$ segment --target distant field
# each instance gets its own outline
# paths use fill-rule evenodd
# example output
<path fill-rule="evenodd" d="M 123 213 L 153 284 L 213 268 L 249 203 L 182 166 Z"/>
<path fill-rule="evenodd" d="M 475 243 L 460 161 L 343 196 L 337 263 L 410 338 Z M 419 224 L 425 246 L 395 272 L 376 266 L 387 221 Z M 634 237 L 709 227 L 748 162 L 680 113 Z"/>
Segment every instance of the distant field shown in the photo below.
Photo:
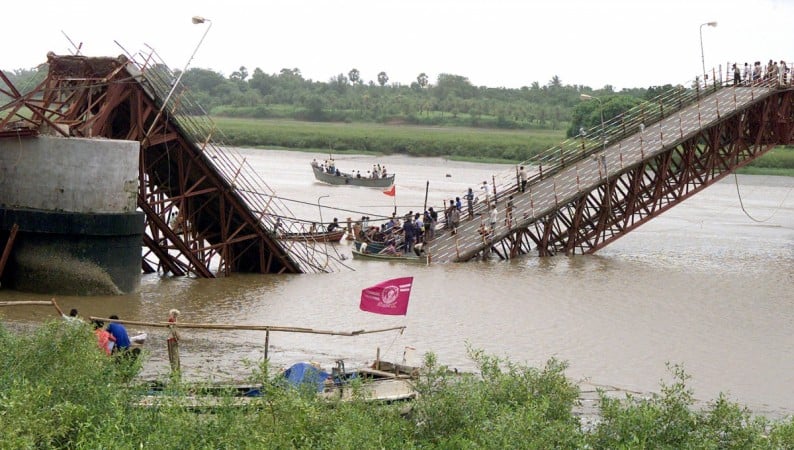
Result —
<path fill-rule="evenodd" d="M 224 141 L 232 145 L 313 150 L 332 150 L 336 152 L 352 151 L 385 154 L 401 153 L 416 156 L 441 156 L 480 161 L 522 161 L 557 144 L 564 139 L 564 131 L 532 130 L 504 130 L 458 127 L 429 127 L 394 124 L 390 125 L 366 123 L 324 123 L 283 120 L 266 120 L 213 117 L 225 136 Z"/>

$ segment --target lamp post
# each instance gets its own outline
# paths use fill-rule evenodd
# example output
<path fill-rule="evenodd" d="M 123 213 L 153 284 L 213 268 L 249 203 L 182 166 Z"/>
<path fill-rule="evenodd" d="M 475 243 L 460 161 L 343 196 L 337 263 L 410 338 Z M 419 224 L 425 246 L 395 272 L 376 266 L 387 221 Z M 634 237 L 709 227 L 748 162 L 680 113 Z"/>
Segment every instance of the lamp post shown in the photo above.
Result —
<path fill-rule="evenodd" d="M 202 24 L 206 22 L 210 22 L 186 64 L 173 84 L 157 114 L 150 126 L 143 139 L 146 140 L 152 131 L 155 125 L 159 119 L 168 102 L 179 84 L 184 74 L 187 70 L 194 57 L 204 40 L 212 25 L 212 20 L 199 16 L 193 16 L 191 20 L 193 24 Z"/>
<path fill-rule="evenodd" d="M 702 28 L 705 26 L 714 27 L 718 26 L 716 21 L 710 21 L 712 22 L 707 22 L 700 25 L 699 28 L 701 55 L 703 75 L 704 84 L 706 80 L 706 74 L 704 54 L 703 45 L 702 32 Z"/>

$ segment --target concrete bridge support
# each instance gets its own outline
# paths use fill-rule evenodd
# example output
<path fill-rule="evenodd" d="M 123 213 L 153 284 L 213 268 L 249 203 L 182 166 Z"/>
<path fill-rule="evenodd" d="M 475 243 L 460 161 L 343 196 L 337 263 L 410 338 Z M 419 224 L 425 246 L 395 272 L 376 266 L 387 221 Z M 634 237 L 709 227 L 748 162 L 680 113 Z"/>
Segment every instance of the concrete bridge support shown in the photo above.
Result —
<path fill-rule="evenodd" d="M 145 216 L 137 210 L 139 143 L 135 141 L 69 138 L 39 136 L 35 137 L 0 139 L 0 243 L 6 244 L 16 224 L 18 229 L 1 280 L 3 285 L 23 291 L 65 295 L 125 294 L 137 290 L 140 281 L 141 247 Z"/>

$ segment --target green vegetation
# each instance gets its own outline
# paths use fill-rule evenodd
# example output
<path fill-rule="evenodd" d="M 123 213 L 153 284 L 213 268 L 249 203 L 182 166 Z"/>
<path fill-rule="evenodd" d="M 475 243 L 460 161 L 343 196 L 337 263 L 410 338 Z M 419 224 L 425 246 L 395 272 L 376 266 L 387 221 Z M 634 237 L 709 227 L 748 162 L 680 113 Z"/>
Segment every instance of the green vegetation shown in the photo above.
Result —
<path fill-rule="evenodd" d="M 234 119 L 219 117 L 214 119 L 223 133 L 223 140 L 228 144 L 238 146 L 307 149 L 338 153 L 344 151 L 385 154 L 400 153 L 415 156 L 451 156 L 476 160 L 523 161 L 538 153 L 551 147 L 563 139 L 563 131 L 542 130 L 531 132 L 519 130 L 488 130 L 458 127 L 426 127 L 364 123 L 353 123 L 349 124 L 302 122 L 285 120 Z"/>
<path fill-rule="evenodd" d="M 543 86 L 538 82 L 516 89 L 475 86 L 464 76 L 440 73 L 434 84 L 423 72 L 408 86 L 389 82 L 388 74 L 381 72 L 367 82 L 357 68 L 331 77 L 325 82 L 305 79 L 298 68 L 282 69 L 278 74 L 266 74 L 257 67 L 251 74 L 244 66 L 227 77 L 211 70 L 191 67 L 180 81 L 199 105 L 213 116 L 223 132 L 225 144 L 238 146 L 385 154 L 401 153 L 416 156 L 438 156 L 471 161 L 519 163 L 558 144 L 567 137 L 578 135 L 580 129 L 598 129 L 603 116 L 607 121 L 658 95 L 671 89 L 671 85 L 626 89 L 617 92 L 609 85 L 596 89 L 581 85 L 565 85 L 556 75 Z M 794 151 L 781 148 L 757 160 L 739 172 L 755 174 L 794 175 Z M 21 69 L 3 72 L 24 93 L 36 86 L 44 77 L 46 66 L 35 69 Z M 598 101 L 582 101 L 582 93 Z M 0 104 L 5 99 L 0 92 Z"/>
<path fill-rule="evenodd" d="M 661 393 L 647 399 L 632 398 L 620 401 L 602 396 L 601 419 L 584 427 L 575 412 L 579 390 L 564 374 L 567 365 L 552 358 L 541 368 L 531 368 L 473 351 L 469 352 L 478 366 L 479 376 L 452 374 L 431 355 L 426 356 L 419 387 L 420 395 L 405 414 L 406 404 L 339 403 L 320 400 L 310 391 L 285 389 L 278 377 L 272 377 L 267 364 L 255 370 L 250 381 L 263 383 L 264 396 L 242 406 L 235 406 L 231 397 L 222 398 L 211 414 L 195 412 L 192 408 L 165 401 L 158 407 L 136 407 L 133 402 L 144 390 L 127 381 L 136 365 L 110 359 L 98 350 L 89 326 L 67 326 L 62 322 L 51 322 L 32 332 L 19 335 L 0 329 L 0 448 L 317 448 L 321 449 L 402 448 L 562 448 L 566 449 L 659 448 L 736 448 L 775 449 L 794 447 L 794 419 L 772 423 L 721 397 L 702 409 L 694 409 L 693 394 L 686 386 L 687 376 L 680 367 L 672 367 L 673 383 L 662 385 Z M 184 386 L 177 385 L 169 394 L 179 395 Z"/>

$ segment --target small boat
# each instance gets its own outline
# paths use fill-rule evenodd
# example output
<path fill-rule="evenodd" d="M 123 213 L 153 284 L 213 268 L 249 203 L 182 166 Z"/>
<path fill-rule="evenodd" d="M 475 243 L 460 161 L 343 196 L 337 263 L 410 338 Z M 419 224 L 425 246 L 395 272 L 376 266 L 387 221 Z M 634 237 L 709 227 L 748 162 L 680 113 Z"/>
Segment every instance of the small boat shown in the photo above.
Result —
<path fill-rule="evenodd" d="M 315 178 L 319 181 L 333 185 L 345 185 L 369 187 L 382 188 L 386 188 L 394 184 L 395 175 L 391 174 L 384 177 L 375 178 L 365 177 L 359 177 L 353 174 L 343 172 L 333 173 L 326 172 L 318 165 L 313 164 L 311 165 Z"/>
<path fill-rule="evenodd" d="M 344 228 L 331 231 L 311 232 L 306 232 L 284 233 L 279 236 L 279 239 L 283 240 L 298 241 L 305 241 L 324 242 L 335 243 L 340 241 L 345 234 Z"/>
<path fill-rule="evenodd" d="M 386 247 L 386 242 L 366 242 L 355 240 L 354 245 L 355 250 L 365 253 L 379 253 L 382 249 Z"/>
<path fill-rule="evenodd" d="M 352 251 L 353 259 L 402 262 L 413 263 L 428 264 L 428 258 L 427 254 L 423 254 L 419 257 L 414 254 L 400 255 L 395 255 L 371 253 L 366 253 L 353 249 Z"/>
<path fill-rule="evenodd" d="M 416 397 L 417 393 L 414 382 L 418 375 L 418 370 L 409 374 L 389 372 L 366 367 L 346 370 L 342 360 L 338 360 L 330 374 L 310 363 L 297 363 L 285 370 L 284 375 L 290 385 L 295 386 L 306 384 L 316 386 L 319 397 L 327 399 L 347 401 L 357 398 L 372 401 L 383 401 L 387 402 L 412 399 Z"/>
<path fill-rule="evenodd" d="M 390 402 L 415 399 L 418 393 L 414 384 L 419 375 L 419 368 L 394 364 L 384 361 L 379 363 L 382 370 L 367 367 L 346 370 L 342 360 L 338 360 L 330 373 L 323 370 L 313 363 L 304 362 L 293 364 L 281 374 L 287 385 L 294 388 L 305 387 L 316 390 L 318 397 L 333 401 L 350 401 L 355 399 L 376 402 Z M 220 408 L 238 407 L 250 405 L 266 394 L 261 384 L 209 384 L 183 385 L 181 390 L 170 391 L 167 385 L 157 381 L 148 382 L 147 393 L 136 400 L 134 406 L 146 408 L 175 406 L 200 412 L 211 411 Z"/>

